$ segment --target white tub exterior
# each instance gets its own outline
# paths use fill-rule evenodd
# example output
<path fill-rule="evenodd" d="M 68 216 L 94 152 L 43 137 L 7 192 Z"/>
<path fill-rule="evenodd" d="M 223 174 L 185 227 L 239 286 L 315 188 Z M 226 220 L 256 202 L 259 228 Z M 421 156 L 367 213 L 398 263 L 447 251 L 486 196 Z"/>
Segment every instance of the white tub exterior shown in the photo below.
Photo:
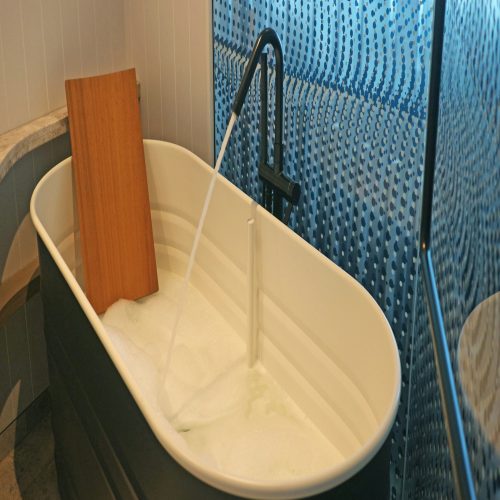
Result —
<path fill-rule="evenodd" d="M 70 157 L 50 171 L 37 186 L 31 202 L 31 215 L 37 231 L 66 280 L 155 435 L 170 455 L 199 479 L 226 492 L 251 498 L 296 498 L 324 491 L 346 480 L 362 468 L 377 452 L 388 436 L 396 414 L 400 388 L 400 368 L 397 347 L 390 327 L 380 308 L 361 285 L 226 180 L 219 176 L 201 240 L 192 282 L 205 295 L 245 339 L 247 334 L 248 284 L 248 220 L 254 219 L 256 304 L 255 311 L 259 360 L 346 459 L 342 462 L 315 474 L 297 479 L 259 484 L 222 473 L 201 463 L 163 417 L 153 410 L 111 341 L 74 275 L 75 262 L 73 238 L 75 230 Z M 145 151 L 154 236 L 158 258 L 179 274 L 183 274 L 212 170 L 208 165 L 184 148 L 164 142 L 145 140 Z"/>

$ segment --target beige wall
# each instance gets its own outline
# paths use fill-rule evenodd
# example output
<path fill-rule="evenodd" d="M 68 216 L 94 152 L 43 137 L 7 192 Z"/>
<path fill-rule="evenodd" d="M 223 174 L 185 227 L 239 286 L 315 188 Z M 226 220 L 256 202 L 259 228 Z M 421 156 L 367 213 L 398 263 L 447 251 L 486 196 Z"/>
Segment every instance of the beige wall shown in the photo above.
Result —
<path fill-rule="evenodd" d="M 213 149 L 211 0 L 0 0 L 0 134 L 40 116 L 65 104 L 64 79 L 104 73 L 135 66 L 141 83 L 143 130 L 145 137 L 165 139 L 185 146 L 207 161 L 212 162 Z M 39 148 L 20 159 L 0 182 L 0 313 L 7 299 L 29 278 L 36 263 L 35 233 L 29 216 L 29 199 L 36 183 L 46 171 L 70 153 L 69 139 L 66 135 Z M 14 435 L 1 432 L 49 385 L 40 298 L 37 294 L 7 317 L 0 314 L 0 452 L 2 448 L 2 437 Z"/>
<path fill-rule="evenodd" d="M 65 104 L 64 79 L 108 72 L 124 68 L 126 64 L 124 9 L 124 0 L 0 0 L 0 134 L 40 116 Z M 0 314 L 0 359 L 0 452 L 7 443 L 12 448 L 15 432 L 1 432 L 7 427 L 15 430 L 16 424 L 9 425 L 48 387 L 48 376 L 41 303 L 38 293 L 21 305 L 14 294 L 29 279 L 36 263 L 36 250 L 35 235 L 28 212 L 31 194 L 36 183 L 46 170 L 70 154 L 68 137 L 64 136 L 26 155 L 18 161 L 0 182 Z"/>
<path fill-rule="evenodd" d="M 144 137 L 162 139 L 182 145 L 210 163 L 213 161 L 213 124 L 211 0 L 124 0 L 127 49 L 127 62 L 136 68 L 141 85 L 141 105 Z"/>
<path fill-rule="evenodd" d="M 125 43 L 124 0 L 0 0 L 0 134 L 65 104 L 64 79 L 108 72 L 126 68 Z"/>
<path fill-rule="evenodd" d="M 186 147 L 211 163 L 213 155 L 213 119 L 211 25 L 211 0 L 0 0 L 0 134 L 42 115 L 65 104 L 64 79 L 99 74 L 135 66 L 141 83 L 143 131 L 145 137 L 168 140 Z"/>
<path fill-rule="evenodd" d="M 0 134 L 65 104 L 64 79 L 99 74 L 135 66 L 141 86 L 141 108 L 144 137 L 170 141 L 182 145 L 209 162 L 213 163 L 213 123 L 211 13 L 211 0 L 0 0 Z M 18 168 L 12 175 L 15 181 L 14 204 L 24 208 L 16 213 L 5 212 L 0 214 L 18 227 L 14 239 L 4 238 L 2 247 L 11 244 L 5 258 L 0 254 L 0 300 L 3 284 L 36 259 L 35 232 L 22 201 L 30 197 L 36 175 L 35 155 L 29 154 L 19 164 L 33 162 L 33 167 L 25 172 Z"/>
<path fill-rule="evenodd" d="M 64 79 L 109 72 L 127 67 L 126 56 L 124 9 L 124 0 L 0 0 L 0 134 L 65 105 Z M 28 213 L 28 204 L 37 176 L 39 154 L 31 153 L 21 159 L 11 174 L 12 186 L 8 195 L 3 185 L 4 198 L 0 206 L 6 205 L 8 196 L 13 206 L 5 207 L 1 216 L 4 220 L 0 227 L 3 231 L 0 247 L 0 307 L 5 300 L 5 283 L 14 278 L 37 259 L 34 229 Z M 18 226 L 14 238 L 4 227 L 11 229 L 13 225 Z M 4 184 L 9 184 L 5 178 Z"/>

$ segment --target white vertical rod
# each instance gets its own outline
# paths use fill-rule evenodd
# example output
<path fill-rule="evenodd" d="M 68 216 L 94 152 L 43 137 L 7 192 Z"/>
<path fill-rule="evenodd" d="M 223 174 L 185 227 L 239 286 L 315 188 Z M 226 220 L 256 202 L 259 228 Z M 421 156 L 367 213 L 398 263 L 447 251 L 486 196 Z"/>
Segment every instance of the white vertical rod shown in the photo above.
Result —
<path fill-rule="evenodd" d="M 252 218 L 247 221 L 248 225 L 248 245 L 247 254 L 248 258 L 247 269 L 247 340 L 247 357 L 248 367 L 251 368 L 255 363 L 257 359 L 257 318 L 256 314 L 257 300 L 257 292 L 255 266 L 255 220 Z"/>

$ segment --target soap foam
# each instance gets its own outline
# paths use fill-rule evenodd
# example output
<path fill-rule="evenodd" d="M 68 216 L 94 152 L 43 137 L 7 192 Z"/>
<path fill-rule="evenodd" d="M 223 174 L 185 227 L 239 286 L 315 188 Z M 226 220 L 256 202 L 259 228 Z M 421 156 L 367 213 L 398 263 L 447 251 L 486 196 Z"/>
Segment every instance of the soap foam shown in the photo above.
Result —
<path fill-rule="evenodd" d="M 162 269 L 158 269 L 159 292 L 135 302 L 120 300 L 111 306 L 101 318 L 111 339 L 146 397 L 156 411 L 161 411 L 192 450 L 205 462 L 224 472 L 254 480 L 268 480 L 295 477 L 323 469 L 341 461 L 342 457 L 336 449 L 315 427 L 307 417 L 273 379 L 260 363 L 249 369 L 246 363 L 246 347 L 243 341 L 222 316 L 194 287 L 190 287 L 183 315 L 179 322 L 167 380 L 160 382 L 160 367 L 162 355 L 170 340 L 169 326 L 173 322 L 177 306 L 176 298 L 183 285 L 181 277 Z"/>

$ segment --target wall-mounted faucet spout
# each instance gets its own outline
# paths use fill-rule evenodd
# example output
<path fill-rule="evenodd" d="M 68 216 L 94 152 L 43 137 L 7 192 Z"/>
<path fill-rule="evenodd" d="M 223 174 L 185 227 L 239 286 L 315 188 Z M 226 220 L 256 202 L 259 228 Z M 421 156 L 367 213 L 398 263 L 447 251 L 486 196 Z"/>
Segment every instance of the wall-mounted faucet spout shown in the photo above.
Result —
<path fill-rule="evenodd" d="M 264 207 L 270 211 L 277 217 L 287 223 L 290 215 L 292 204 L 297 204 L 300 193 L 300 185 L 288 178 L 283 172 L 283 56 L 281 44 L 278 36 L 274 30 L 266 28 L 260 34 L 255 44 L 249 61 L 247 65 L 235 99 L 232 108 L 233 113 L 239 116 L 258 63 L 261 61 L 261 79 L 260 96 L 261 100 L 260 149 L 259 175 L 264 183 Z M 273 47 L 275 56 L 275 70 L 276 74 L 275 87 L 275 103 L 274 152 L 273 167 L 267 163 L 267 139 L 268 135 L 267 116 L 267 57 L 263 52 L 268 43 Z M 284 218 L 282 212 L 282 197 L 289 201 L 290 205 Z"/>

